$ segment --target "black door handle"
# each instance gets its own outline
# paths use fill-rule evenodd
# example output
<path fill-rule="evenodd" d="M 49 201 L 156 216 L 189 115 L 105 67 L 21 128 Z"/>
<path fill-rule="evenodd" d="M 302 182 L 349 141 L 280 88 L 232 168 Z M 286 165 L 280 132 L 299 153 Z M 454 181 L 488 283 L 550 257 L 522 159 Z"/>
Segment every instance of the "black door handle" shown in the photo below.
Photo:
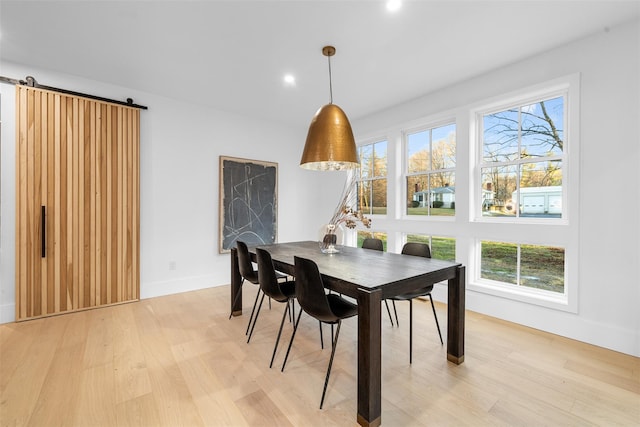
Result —
<path fill-rule="evenodd" d="M 45 206 L 41 206 L 41 257 L 44 258 L 46 257 L 46 210 Z"/>

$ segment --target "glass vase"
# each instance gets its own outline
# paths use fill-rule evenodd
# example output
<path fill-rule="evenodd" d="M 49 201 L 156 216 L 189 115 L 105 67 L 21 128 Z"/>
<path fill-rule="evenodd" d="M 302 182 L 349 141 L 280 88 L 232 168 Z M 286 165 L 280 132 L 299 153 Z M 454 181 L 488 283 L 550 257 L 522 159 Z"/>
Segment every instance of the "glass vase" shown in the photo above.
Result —
<path fill-rule="evenodd" d="M 321 227 L 319 231 L 319 236 L 318 241 L 321 252 L 329 254 L 338 253 L 340 252 L 340 248 L 343 244 L 344 234 L 342 229 L 340 225 L 330 224 L 326 224 Z"/>

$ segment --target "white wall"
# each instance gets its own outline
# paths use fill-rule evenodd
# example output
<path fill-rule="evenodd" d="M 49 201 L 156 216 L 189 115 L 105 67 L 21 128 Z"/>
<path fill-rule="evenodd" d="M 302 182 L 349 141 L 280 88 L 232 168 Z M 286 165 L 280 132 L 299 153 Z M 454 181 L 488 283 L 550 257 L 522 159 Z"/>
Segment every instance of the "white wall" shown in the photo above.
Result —
<path fill-rule="evenodd" d="M 366 137 L 408 121 L 448 111 L 508 92 L 574 73 L 581 73 L 580 207 L 579 294 L 578 312 L 574 314 L 517 302 L 468 290 L 467 308 L 640 357 L 640 289 L 639 128 L 639 30 L 637 22 L 605 32 L 428 95 L 352 123 L 356 135 Z M 227 155 L 279 162 L 279 241 L 315 239 L 319 225 L 327 221 L 336 203 L 335 194 L 343 186 L 339 176 L 301 170 L 297 165 L 306 133 L 306 123 L 296 130 L 173 100 L 164 97 L 13 64 L 1 63 L 0 75 L 16 78 L 32 75 L 43 84 L 119 99 L 130 97 L 150 108 L 141 115 L 141 290 L 142 298 L 230 283 L 228 255 L 217 254 L 218 200 L 218 155 Z M 0 323 L 14 320 L 15 135 L 13 87 L 0 84 L 2 131 L 0 190 Z M 428 225 L 374 218 L 374 228 L 389 230 L 431 232 Z M 616 202 L 603 209 L 602 194 Z M 469 224 L 462 223 L 460 232 L 470 234 Z M 446 300 L 442 289 L 436 289 L 437 299 Z M 177 270 L 169 271 L 169 261 L 175 261 Z M 468 132 L 458 130 L 459 138 L 468 137 Z M 395 153 L 389 153 L 390 161 L 397 161 Z M 459 261 L 469 265 L 464 253 Z"/>
<path fill-rule="evenodd" d="M 577 314 L 506 299 L 467 289 L 467 308 L 476 311 L 630 354 L 640 356 L 640 279 L 639 274 L 640 249 L 639 169 L 640 161 L 640 31 L 638 22 L 631 22 L 447 88 L 354 122 L 353 127 L 362 139 L 378 134 L 388 134 L 392 141 L 400 140 L 401 124 L 449 111 L 460 120 L 458 128 L 458 170 L 456 178 L 457 196 L 469 195 L 463 182 L 468 182 L 469 171 L 459 169 L 461 164 L 468 164 L 469 128 L 460 128 L 460 123 L 468 122 L 468 106 L 525 87 L 533 86 L 565 76 L 581 73 L 579 140 L 570 143 L 579 144 L 580 156 L 579 163 L 580 177 L 578 187 L 570 189 L 579 196 L 577 276 L 579 293 Z M 454 236 L 458 239 L 457 255 L 460 262 L 471 266 L 470 253 L 459 243 L 476 238 L 481 226 L 470 222 L 467 208 L 458 202 L 456 223 L 433 222 L 429 223 L 394 219 L 374 219 L 375 228 L 396 232 L 401 231 Z M 446 301 L 446 291 L 441 286 L 436 291 L 437 300 Z M 395 161 L 395 154 L 390 151 L 390 161 Z M 468 268 L 468 282 L 473 282 Z"/>
<path fill-rule="evenodd" d="M 141 297 L 145 298 L 230 283 L 229 254 L 218 254 L 218 156 L 223 155 L 277 162 L 279 166 L 278 217 L 278 240 L 282 242 L 305 239 L 316 239 L 319 226 L 329 218 L 333 205 L 327 212 L 310 208 L 317 204 L 314 193 L 319 181 L 317 173 L 306 171 L 298 166 L 306 134 L 306 124 L 301 124 L 300 129 L 291 129 L 271 123 L 237 116 L 197 105 L 187 104 L 158 95 L 146 93 L 5 62 L 0 65 L 0 75 L 19 79 L 32 74 L 41 84 L 122 100 L 131 97 L 136 103 L 148 106 L 149 110 L 141 112 Z M 15 316 L 15 115 L 14 86 L 0 84 L 2 131 L 1 137 L 0 310 L 0 322 L 12 322 Z M 169 262 L 175 262 L 176 270 L 169 270 Z M 199 90 L 195 86 L 184 90 Z"/>

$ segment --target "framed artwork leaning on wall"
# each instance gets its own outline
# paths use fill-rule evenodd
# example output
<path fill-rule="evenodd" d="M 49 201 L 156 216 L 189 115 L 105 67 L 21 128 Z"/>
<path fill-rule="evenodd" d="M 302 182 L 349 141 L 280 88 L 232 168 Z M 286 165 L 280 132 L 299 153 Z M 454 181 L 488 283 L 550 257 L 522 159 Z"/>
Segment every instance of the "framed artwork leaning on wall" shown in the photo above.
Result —
<path fill-rule="evenodd" d="M 236 246 L 236 241 L 240 240 L 250 245 L 255 244 L 268 244 L 277 242 L 277 163 L 224 156 L 219 156 L 219 253 L 226 253 Z"/>

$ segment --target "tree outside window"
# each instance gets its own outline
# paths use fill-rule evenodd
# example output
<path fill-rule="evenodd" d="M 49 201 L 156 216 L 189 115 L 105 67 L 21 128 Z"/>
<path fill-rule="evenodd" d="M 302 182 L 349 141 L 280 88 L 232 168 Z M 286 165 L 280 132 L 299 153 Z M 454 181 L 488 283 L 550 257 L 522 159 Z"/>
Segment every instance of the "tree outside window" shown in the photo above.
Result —
<path fill-rule="evenodd" d="M 520 220 L 562 218 L 564 193 L 563 180 L 566 151 L 565 146 L 566 96 L 555 94 L 531 99 L 497 111 L 484 112 L 479 117 L 481 158 L 479 164 L 481 183 L 482 217 L 513 218 Z M 561 294 L 565 294 L 565 249 L 561 247 L 519 243 L 517 237 L 515 242 L 504 242 L 484 240 L 480 242 L 480 279 L 524 289 L 529 288 Z"/>
<path fill-rule="evenodd" d="M 387 213 L 387 141 L 379 141 L 374 143 L 363 145 L 359 147 L 360 167 L 358 182 L 358 205 L 360 210 L 365 214 L 379 214 L 383 215 Z"/>
<path fill-rule="evenodd" d="M 542 100 L 487 114 L 482 115 L 482 152 L 481 175 L 482 215 L 493 217 L 525 217 L 562 218 L 564 137 L 565 107 L 564 96 Z"/>
<path fill-rule="evenodd" d="M 450 216 L 455 215 L 455 176 L 456 154 L 456 132 L 455 123 L 406 134 L 406 155 L 407 215 Z"/>

